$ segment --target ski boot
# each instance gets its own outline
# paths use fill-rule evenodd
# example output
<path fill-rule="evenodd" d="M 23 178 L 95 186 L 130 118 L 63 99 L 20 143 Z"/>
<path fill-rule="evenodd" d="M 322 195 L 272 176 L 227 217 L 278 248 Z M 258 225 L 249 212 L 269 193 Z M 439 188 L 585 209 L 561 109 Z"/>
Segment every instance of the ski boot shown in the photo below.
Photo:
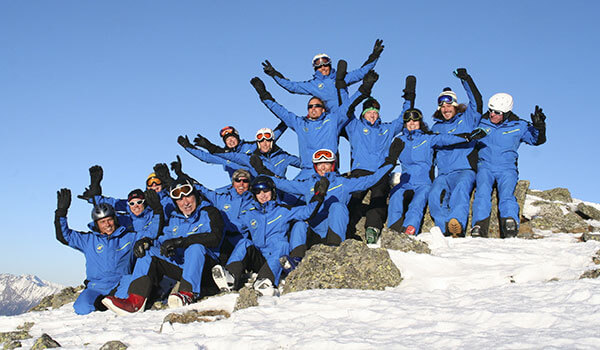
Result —
<path fill-rule="evenodd" d="M 219 288 L 221 292 L 231 292 L 235 285 L 235 279 L 233 275 L 226 269 L 220 265 L 215 265 L 212 269 L 212 277 L 216 284 Z"/>

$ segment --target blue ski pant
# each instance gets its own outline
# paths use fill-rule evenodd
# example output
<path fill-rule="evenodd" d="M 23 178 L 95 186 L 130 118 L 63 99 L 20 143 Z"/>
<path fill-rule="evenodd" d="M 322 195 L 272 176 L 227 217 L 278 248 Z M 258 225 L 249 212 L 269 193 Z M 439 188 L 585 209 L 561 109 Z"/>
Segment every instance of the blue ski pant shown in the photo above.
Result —
<path fill-rule="evenodd" d="M 346 238 L 346 232 L 349 220 L 349 212 L 346 204 L 338 202 L 333 202 L 329 207 L 327 211 L 321 212 L 314 218 L 307 222 L 314 232 L 318 234 L 321 238 L 325 238 L 327 235 L 328 229 L 330 229 L 341 238 L 343 242 Z"/>
<path fill-rule="evenodd" d="M 483 167 L 479 167 L 476 177 L 476 188 L 473 205 L 473 224 L 482 221 L 490 216 L 491 208 L 491 196 L 494 184 L 496 183 L 497 187 L 498 207 L 501 218 L 513 218 L 519 224 L 519 207 L 514 193 L 518 180 L 518 173 L 516 169 L 503 169 L 493 170 Z"/>
<path fill-rule="evenodd" d="M 400 184 L 394 187 L 391 191 L 388 210 L 388 228 L 400 220 L 401 220 L 404 210 L 404 196 L 407 191 L 413 191 L 414 193 L 412 199 L 408 205 L 402 226 L 406 227 L 411 226 L 415 228 L 417 235 L 420 231 L 420 225 L 423 218 L 425 206 L 427 205 L 428 197 L 431 188 L 431 184 L 413 185 L 407 183 Z"/>
<path fill-rule="evenodd" d="M 448 222 L 453 218 L 457 219 L 464 230 L 467 223 L 469 211 L 471 193 L 475 182 L 475 172 L 471 170 L 458 170 L 448 174 L 438 175 L 433 182 L 428 198 L 428 202 L 430 213 L 436 225 L 444 231 Z"/>

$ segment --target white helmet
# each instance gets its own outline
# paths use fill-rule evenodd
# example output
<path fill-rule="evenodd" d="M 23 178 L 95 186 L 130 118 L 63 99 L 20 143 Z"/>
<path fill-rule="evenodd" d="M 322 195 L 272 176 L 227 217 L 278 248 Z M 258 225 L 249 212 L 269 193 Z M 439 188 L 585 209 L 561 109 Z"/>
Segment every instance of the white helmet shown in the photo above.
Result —
<path fill-rule="evenodd" d="M 495 93 L 489 100 L 488 104 L 488 108 L 494 110 L 499 111 L 503 113 L 506 113 L 512 110 L 513 106 L 513 97 L 506 93 Z"/>
<path fill-rule="evenodd" d="M 274 135 L 272 129 L 268 128 L 260 128 L 256 133 L 255 137 L 256 141 L 260 142 L 261 141 L 264 139 L 270 141 L 272 141 L 274 139 Z"/>

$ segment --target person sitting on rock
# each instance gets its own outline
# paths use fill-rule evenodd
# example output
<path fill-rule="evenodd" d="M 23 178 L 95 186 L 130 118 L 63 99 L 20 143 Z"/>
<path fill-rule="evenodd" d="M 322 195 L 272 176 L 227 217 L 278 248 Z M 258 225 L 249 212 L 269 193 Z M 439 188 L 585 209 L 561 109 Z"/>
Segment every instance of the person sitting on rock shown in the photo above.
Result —
<path fill-rule="evenodd" d="M 506 93 L 497 93 L 490 98 L 488 104 L 489 110 L 482 117 L 479 127 L 486 131 L 487 136 L 479 140 L 477 144 L 479 159 L 478 158 L 476 181 L 477 185 L 473 203 L 473 226 L 471 230 L 472 236 L 488 237 L 489 221 L 491 206 L 491 195 L 494 185 L 497 189 L 500 230 L 501 237 L 513 237 L 517 235 L 520 220 L 519 213 L 519 206 L 515 197 L 514 193 L 518 180 L 518 148 L 522 142 L 537 146 L 543 144 L 546 140 L 546 132 L 545 115 L 537 105 L 531 116 L 532 123 L 522 120 L 512 112 L 513 104 L 513 97 Z"/>
<path fill-rule="evenodd" d="M 372 52 L 361 68 L 348 72 L 337 72 L 333 69 L 330 57 L 325 53 L 318 54 L 313 57 L 312 64 L 315 72 L 313 78 L 307 81 L 290 81 L 274 68 L 268 60 L 262 63 L 264 72 L 275 80 L 275 82 L 289 92 L 296 94 L 311 95 L 321 100 L 327 111 L 332 112 L 348 100 L 348 93 L 347 86 L 351 85 L 361 80 L 369 71 L 373 70 L 384 48 L 382 40 L 377 39 L 373 48 Z M 338 82 L 336 85 L 336 78 L 341 78 L 342 86 Z"/>
<path fill-rule="evenodd" d="M 216 284 L 223 291 L 230 291 L 239 288 L 242 273 L 246 270 L 259 273 L 253 287 L 262 295 L 274 295 L 282 272 L 282 265 L 290 264 L 289 269 L 298 263 L 305 254 L 308 225 L 305 221 L 315 214 L 321 205 L 327 190 L 327 178 L 322 178 L 321 182 L 315 185 L 315 192 L 309 204 L 302 206 L 290 207 L 277 202 L 277 193 L 275 185 L 269 177 L 261 175 L 253 180 L 250 190 L 256 202 L 254 207 L 240 215 L 239 220 L 244 230 L 248 231 L 248 238 L 241 239 L 234 249 L 225 267 L 218 265 L 213 268 L 212 273 Z"/>
<path fill-rule="evenodd" d="M 222 240 L 223 220 L 218 210 L 202 199 L 188 178 L 179 178 L 171 185 L 170 196 L 177 208 L 170 216 L 168 226 L 164 228 L 163 233 L 152 245 L 145 244 L 134 247 L 142 252 L 136 263 L 126 299 L 110 296 L 104 298 L 102 302 L 105 306 L 119 315 L 123 315 L 143 311 L 147 300 L 155 286 L 158 286 L 164 275 L 180 282 L 179 291 L 170 295 L 168 299 L 168 307 L 177 307 L 189 304 L 196 301 L 202 294 L 204 270 L 210 271 L 213 266 L 217 264 L 219 257 L 219 250 Z M 212 284 L 211 278 L 208 284 Z"/>

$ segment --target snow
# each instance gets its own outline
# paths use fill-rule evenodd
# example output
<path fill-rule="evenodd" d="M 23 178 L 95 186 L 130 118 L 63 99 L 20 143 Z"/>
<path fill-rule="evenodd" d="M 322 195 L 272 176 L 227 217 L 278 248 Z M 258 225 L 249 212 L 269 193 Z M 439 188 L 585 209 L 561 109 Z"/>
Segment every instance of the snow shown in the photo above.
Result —
<path fill-rule="evenodd" d="M 552 234 L 538 240 L 502 239 L 445 238 L 435 229 L 418 237 L 430 244 L 432 255 L 390 251 L 390 256 L 401 271 L 404 279 L 399 286 L 382 291 L 338 290 L 316 290 L 293 293 L 277 297 L 261 297 L 259 306 L 232 313 L 230 318 L 209 323 L 176 324 L 162 323 L 163 318 L 172 311 L 221 309 L 232 312 L 237 294 L 220 295 L 180 309 L 152 311 L 121 317 L 110 312 L 98 312 L 85 316 L 75 316 L 71 303 L 57 310 L 0 317 L 0 331 L 10 331 L 26 321 L 36 322 L 30 332 L 34 338 L 22 342 L 24 347 L 30 347 L 35 339 L 45 332 L 67 349 L 98 348 L 109 340 L 121 340 L 132 349 L 162 349 L 170 347 L 180 349 L 354 349 L 377 348 L 405 349 L 424 348 L 498 348 L 503 349 L 542 348 L 597 348 L 600 341 L 600 279 L 578 279 L 584 271 L 595 267 L 591 259 L 600 249 L 600 241 L 578 242 L 578 235 Z"/>

